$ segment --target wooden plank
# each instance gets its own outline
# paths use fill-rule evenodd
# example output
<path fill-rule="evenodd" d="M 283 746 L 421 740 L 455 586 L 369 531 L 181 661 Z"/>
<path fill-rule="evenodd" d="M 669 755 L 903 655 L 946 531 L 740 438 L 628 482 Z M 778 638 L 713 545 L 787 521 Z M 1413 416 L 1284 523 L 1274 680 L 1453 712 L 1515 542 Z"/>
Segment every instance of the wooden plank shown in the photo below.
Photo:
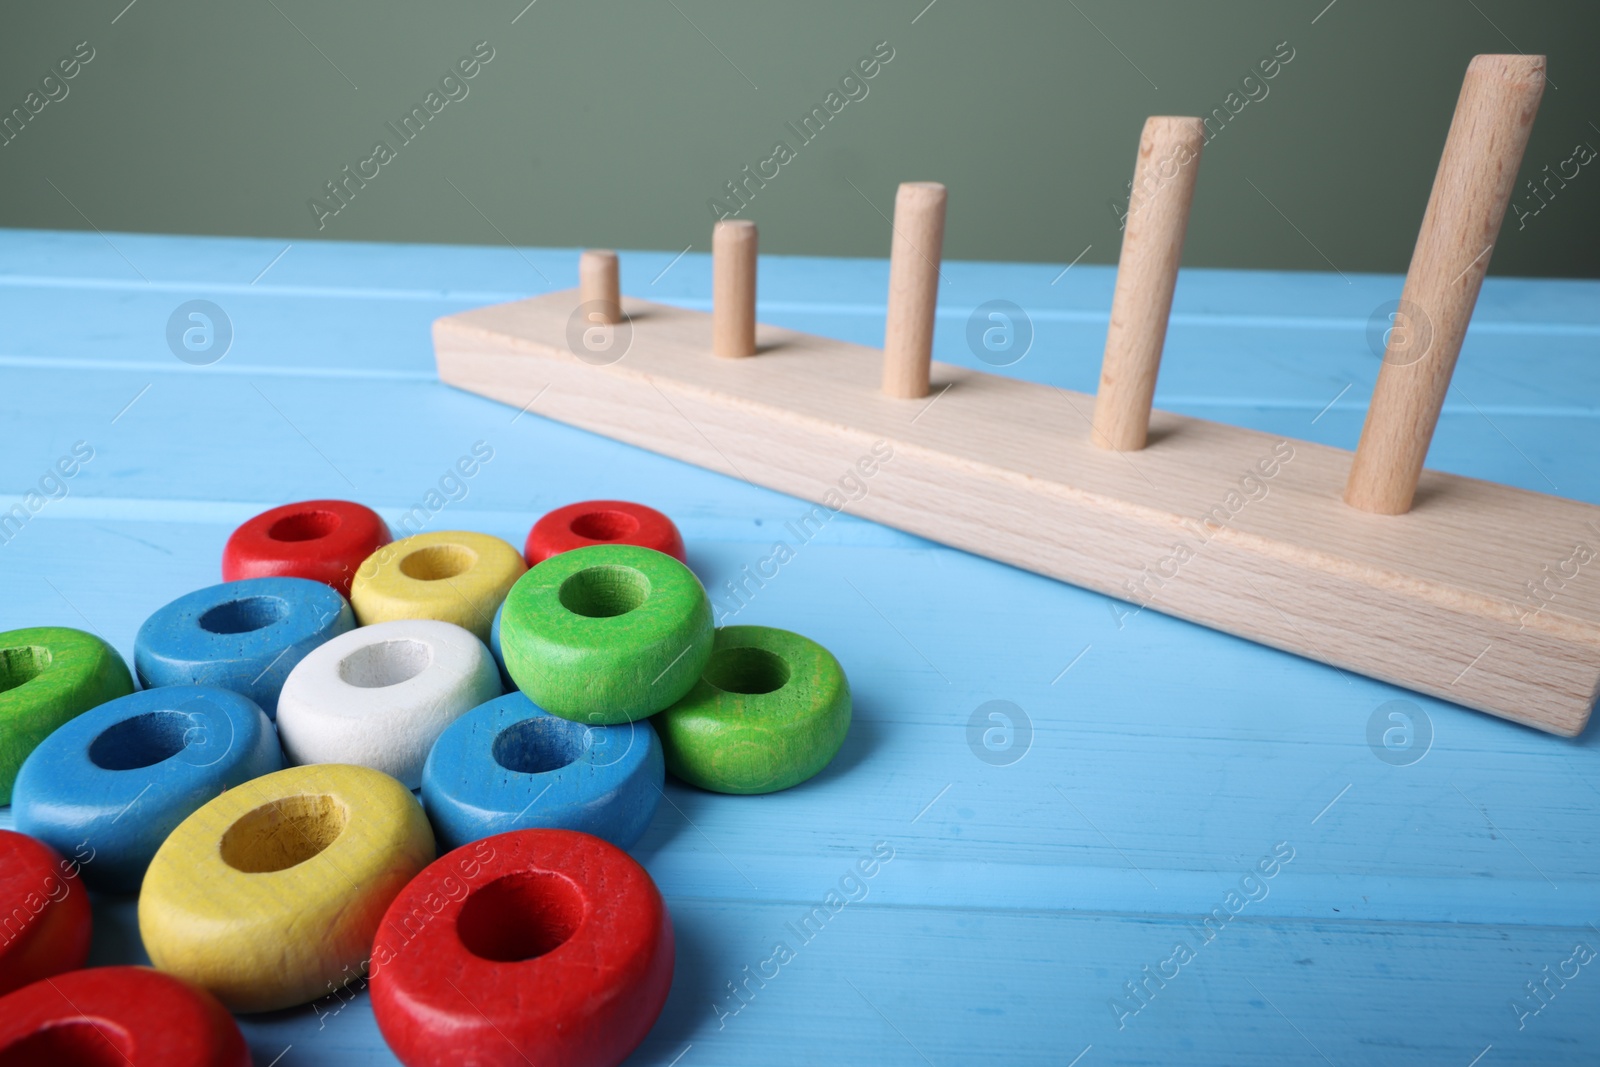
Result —
<path fill-rule="evenodd" d="M 577 359 L 566 340 L 577 294 L 562 292 L 445 317 L 433 328 L 440 377 L 449 384 L 828 506 L 818 517 L 843 509 L 933 539 L 1280 648 L 1562 735 L 1581 732 L 1600 688 L 1600 582 L 1578 580 L 1587 547 L 1600 543 L 1600 507 L 1432 471 L 1424 473 L 1413 513 L 1385 517 L 1359 512 L 1340 500 L 1351 457 L 1341 450 L 1162 412 L 1152 416 L 1150 445 L 1135 456 L 1094 449 L 1087 438 L 1092 397 L 935 363 L 931 400 L 885 398 L 875 387 L 882 360 L 879 351 L 767 326 L 758 329 L 759 357 L 735 362 L 711 358 L 709 315 L 624 297 L 628 322 L 607 351 Z"/>

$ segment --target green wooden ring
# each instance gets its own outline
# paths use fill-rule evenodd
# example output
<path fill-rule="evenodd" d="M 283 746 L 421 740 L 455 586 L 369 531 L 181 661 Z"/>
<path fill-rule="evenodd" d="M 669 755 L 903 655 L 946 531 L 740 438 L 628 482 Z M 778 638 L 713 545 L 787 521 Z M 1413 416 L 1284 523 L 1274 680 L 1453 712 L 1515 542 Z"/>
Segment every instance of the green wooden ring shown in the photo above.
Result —
<path fill-rule="evenodd" d="M 48 735 L 72 718 L 103 703 L 134 692 L 131 675 L 121 656 L 100 638 L 79 630 L 62 627 L 34 627 L 0 633 L 0 805 L 10 804 L 14 781 L 23 761 Z"/>
<path fill-rule="evenodd" d="M 626 545 L 598 545 L 561 553 L 538 564 L 517 581 L 506 599 L 501 622 L 501 644 L 506 670 L 519 689 L 538 705 L 557 716 L 597 726 L 639 720 L 673 704 L 695 686 L 711 654 L 713 635 L 712 612 L 708 597 L 694 574 L 680 561 L 651 549 Z"/>
<path fill-rule="evenodd" d="M 716 630 L 712 655 L 699 683 L 682 699 L 654 719 L 664 750 L 667 769 L 676 777 L 707 790 L 737 794 L 767 793 L 789 788 L 819 773 L 833 758 L 844 741 L 851 720 L 852 706 L 848 682 L 839 661 L 818 643 L 792 632 L 762 626 L 731 626 Z"/>

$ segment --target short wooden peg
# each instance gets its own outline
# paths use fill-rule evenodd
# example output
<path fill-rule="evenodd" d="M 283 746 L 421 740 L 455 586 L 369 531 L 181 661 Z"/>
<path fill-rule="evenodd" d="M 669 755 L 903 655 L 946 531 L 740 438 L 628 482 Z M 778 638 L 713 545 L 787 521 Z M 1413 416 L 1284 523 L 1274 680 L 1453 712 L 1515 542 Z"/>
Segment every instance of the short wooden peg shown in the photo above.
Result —
<path fill-rule="evenodd" d="M 1348 505 L 1377 514 L 1399 515 L 1409 511 L 1449 384 L 1513 188 L 1545 83 L 1545 56 L 1479 54 L 1469 64 L 1415 248 L 1345 492 Z"/>
<path fill-rule="evenodd" d="M 1141 137 L 1122 243 L 1109 327 L 1094 411 L 1092 439 L 1097 446 L 1116 451 L 1139 451 L 1146 443 L 1153 399 L 1205 133 L 1201 119 L 1192 117 L 1152 116 L 1147 119 Z"/>
<path fill-rule="evenodd" d="M 758 234 L 756 224 L 750 220 L 730 219 L 715 223 L 713 234 L 713 291 L 712 346 L 715 356 L 730 358 L 748 357 L 755 354 L 757 261 Z"/>
<path fill-rule="evenodd" d="M 894 215 L 887 316 L 884 347 L 883 392 L 892 397 L 913 399 L 927 396 L 947 198 L 946 186 L 935 182 L 910 182 L 899 185 Z"/>
<path fill-rule="evenodd" d="M 607 324 L 616 324 L 622 321 L 620 297 L 618 257 L 613 250 L 586 250 L 581 254 L 579 267 L 580 287 L 580 304 L 598 303 L 602 306 L 595 310 Z"/>

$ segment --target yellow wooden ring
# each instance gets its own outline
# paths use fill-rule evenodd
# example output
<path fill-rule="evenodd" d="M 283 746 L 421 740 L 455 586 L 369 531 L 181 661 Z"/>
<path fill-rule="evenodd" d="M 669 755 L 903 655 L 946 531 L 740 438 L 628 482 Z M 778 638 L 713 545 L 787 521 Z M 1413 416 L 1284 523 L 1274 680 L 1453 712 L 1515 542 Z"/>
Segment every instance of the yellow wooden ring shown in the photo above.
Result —
<path fill-rule="evenodd" d="M 221 794 L 186 818 L 159 848 L 146 874 L 138 903 L 139 933 L 154 965 L 211 991 L 231 1010 L 248 1012 L 272 1010 L 312 1001 L 363 975 L 378 924 L 391 901 L 435 856 L 434 837 L 419 802 L 402 784 L 381 772 L 351 765 L 323 764 L 291 768 L 260 777 Z"/>
<path fill-rule="evenodd" d="M 518 549 L 498 538 L 477 532 L 448 531 L 419 534 L 381 547 L 364 561 L 353 580 L 350 600 L 361 625 L 404 619 L 433 619 L 461 625 L 487 644 L 494 615 L 515 581 L 528 569 Z"/>

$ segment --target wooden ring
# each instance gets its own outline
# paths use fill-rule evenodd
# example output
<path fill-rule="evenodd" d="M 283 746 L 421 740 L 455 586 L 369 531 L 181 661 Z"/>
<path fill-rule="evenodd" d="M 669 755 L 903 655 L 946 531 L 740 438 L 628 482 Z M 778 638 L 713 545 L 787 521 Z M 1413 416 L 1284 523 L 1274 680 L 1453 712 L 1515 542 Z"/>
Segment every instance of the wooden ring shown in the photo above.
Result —
<path fill-rule="evenodd" d="M 674 967 L 674 939 L 670 916 L 650 875 L 623 851 L 589 834 L 537 828 L 496 835 L 448 853 L 426 869 L 394 901 L 385 916 L 373 946 L 372 1005 L 380 1030 L 399 1060 L 411 1067 L 448 1063 L 519 1067 L 531 1062 L 581 1067 L 616 1066 L 643 1040 L 666 1002 Z"/>
<path fill-rule="evenodd" d="M 92 634 L 66 627 L 36 627 L 0 633 L 0 805 L 10 804 L 15 775 L 30 752 L 59 726 L 90 708 L 133 691 L 133 680 L 124 661 L 108 644 Z"/>
<path fill-rule="evenodd" d="M 595 500 L 570 504 L 547 513 L 532 526 L 525 543 L 524 556 L 530 568 L 554 555 L 579 548 L 605 544 L 626 544 L 649 548 L 685 561 L 685 552 L 682 537 L 672 520 L 659 511 L 641 504 L 616 500 Z"/>
<path fill-rule="evenodd" d="M 147 952 L 157 967 L 209 990 L 234 1012 L 266 1011 L 300 1004 L 327 994 L 360 977 L 381 917 L 398 892 L 434 857 L 434 838 L 419 803 L 399 781 L 366 767 L 322 764 L 278 771 L 225 792 L 194 812 L 163 843 L 150 865 L 138 901 L 139 929 Z"/>
<path fill-rule="evenodd" d="M 213 686 L 244 694 L 274 719 L 279 691 L 292 668 L 312 649 L 355 627 L 355 618 L 344 597 L 324 583 L 298 577 L 268 577 L 222 583 L 189 593 L 156 610 L 140 627 L 135 640 L 135 670 L 143 688 L 183 685 Z"/>
<path fill-rule="evenodd" d="M 635 546 L 609 545 L 576 549 L 547 559 L 522 577 L 507 598 L 501 626 L 501 645 L 508 674 L 532 701 L 555 715 L 593 725 L 607 725 L 643 718 L 673 704 L 695 684 L 712 649 L 712 612 L 705 590 L 686 565 L 660 552 Z"/>
<path fill-rule="evenodd" d="M 766 793 L 788 788 L 815 775 L 831 761 L 847 734 L 852 712 L 850 689 L 841 664 L 825 648 L 803 636 L 775 628 L 734 625 L 717 630 L 714 650 L 700 682 L 681 700 L 655 719 L 669 771 L 680 779 L 711 791 L 740 794 Z"/>
<path fill-rule="evenodd" d="M 498 538 L 476 532 L 450 531 L 418 534 L 380 548 L 362 563 L 352 584 L 350 598 L 361 625 L 404 619 L 432 619 L 453 623 L 470 631 L 481 641 L 487 642 L 493 614 L 512 586 L 528 568 L 516 548 Z"/>
<path fill-rule="evenodd" d="M 433 746 L 422 774 L 422 801 L 442 848 L 453 848 L 500 832 L 535 827 L 568 829 L 592 834 L 625 849 L 634 844 L 649 826 L 662 795 L 664 766 L 660 743 L 648 721 L 591 727 L 552 715 L 518 691 L 487 702 L 451 724 Z"/>
<path fill-rule="evenodd" d="M 256 704 L 240 694 L 210 687 L 171 686 L 137 692 L 102 705 L 67 722 L 34 750 L 19 772 L 12 803 L 16 827 L 65 853 L 86 850 L 94 857 L 83 866 L 84 881 L 96 890 L 136 894 L 151 859 L 171 831 L 212 796 L 283 767 L 282 755 L 270 721 Z"/>
<path fill-rule="evenodd" d="M 251 1059 L 244 1037 L 234 1019 L 213 996 L 176 978 L 145 967 L 117 966 L 81 970 L 42 980 L 0 998 L 0 1063 L 16 1064 L 104 1065 L 108 1067 L 250 1067 Z"/>
<path fill-rule="evenodd" d="M 406 619 L 362 627 L 328 641 L 308 654 L 286 680 L 280 699 L 279 736 L 289 763 L 346 763 L 375 768 L 416 789 L 430 748 L 449 724 L 479 704 L 502 694 L 499 672 L 485 645 L 458 625 L 427 619 Z"/>
<path fill-rule="evenodd" d="M 323 582 L 348 598 L 353 577 L 361 563 L 391 539 L 390 531 L 377 513 L 359 503 L 326 499 L 287 504 L 261 513 L 238 527 L 229 537 L 222 556 L 222 577 L 226 581 L 272 576 L 295 577 Z"/>
<path fill-rule="evenodd" d="M 0 996 L 43 978 L 79 969 L 86 960 L 90 945 L 92 920 L 87 891 L 77 880 L 78 863 L 66 860 L 50 846 L 23 833 L 0 829 L 0 917 L 4 922 L 4 939 L 0 939 Z"/>

